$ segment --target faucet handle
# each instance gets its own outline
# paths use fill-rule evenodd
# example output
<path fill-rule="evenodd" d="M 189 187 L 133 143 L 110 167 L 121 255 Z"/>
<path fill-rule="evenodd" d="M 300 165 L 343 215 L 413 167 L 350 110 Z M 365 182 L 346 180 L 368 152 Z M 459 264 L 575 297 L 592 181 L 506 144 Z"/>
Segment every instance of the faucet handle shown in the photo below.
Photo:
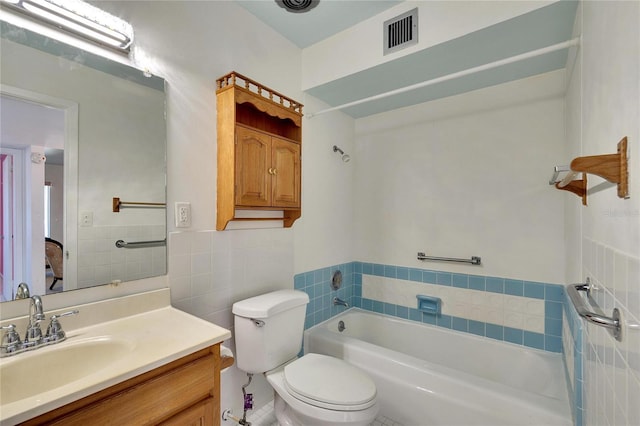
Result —
<path fill-rule="evenodd" d="M 63 340 L 66 338 L 66 334 L 62 328 L 58 318 L 79 314 L 79 310 L 74 310 L 59 314 L 51 316 L 51 321 L 47 329 L 45 338 L 47 342 L 58 342 Z"/>
<path fill-rule="evenodd" d="M 40 326 L 40 321 L 42 321 L 38 319 L 28 324 L 23 344 L 23 348 L 32 348 L 37 346 L 42 343 L 42 332 Z"/>
<path fill-rule="evenodd" d="M 16 327 L 15 324 L 8 324 L 10 325 L 0 327 L 0 330 L 8 330 L 2 338 L 2 342 L 0 348 L 0 355 L 9 354 L 15 352 L 21 348 L 22 344 L 19 334 L 15 331 Z"/>
<path fill-rule="evenodd" d="M 8 330 L 5 334 L 2 340 L 2 345 L 9 344 L 13 344 L 17 342 L 20 343 L 20 339 L 19 335 L 16 331 L 16 327 L 15 324 L 8 324 L 10 325 L 0 327 L 0 330 Z"/>

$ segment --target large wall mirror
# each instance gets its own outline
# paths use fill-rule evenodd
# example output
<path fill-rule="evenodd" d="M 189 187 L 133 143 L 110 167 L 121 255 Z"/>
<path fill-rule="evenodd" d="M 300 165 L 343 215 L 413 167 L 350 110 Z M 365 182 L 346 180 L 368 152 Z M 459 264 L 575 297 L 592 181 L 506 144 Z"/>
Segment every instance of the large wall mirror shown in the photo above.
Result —
<path fill-rule="evenodd" d="M 13 300 L 18 283 L 26 281 L 32 294 L 45 294 L 116 282 L 128 281 L 166 274 L 166 137 L 164 80 L 136 69 L 48 38 L 0 20 L 1 31 L 0 90 L 0 190 L 1 219 L 0 278 L 2 301 Z M 114 197 L 120 200 L 120 208 L 114 207 Z M 125 243 L 124 247 L 115 246 L 119 239 Z"/>

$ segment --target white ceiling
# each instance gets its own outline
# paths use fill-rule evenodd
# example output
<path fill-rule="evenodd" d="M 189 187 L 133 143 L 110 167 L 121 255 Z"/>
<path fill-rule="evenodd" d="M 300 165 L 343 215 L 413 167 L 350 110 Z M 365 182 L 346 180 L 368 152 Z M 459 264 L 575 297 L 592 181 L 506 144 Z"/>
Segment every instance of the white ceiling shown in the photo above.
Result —
<path fill-rule="evenodd" d="M 292 13 L 277 5 L 274 0 L 236 0 L 238 4 L 257 17 L 299 47 L 304 48 L 355 25 L 384 11 L 402 2 L 404 0 L 320 0 L 316 7 L 306 12 L 300 13 Z"/>
<path fill-rule="evenodd" d="M 571 36 L 578 1 L 561 0 L 519 16 L 449 41 L 399 58 L 306 90 L 310 94 L 331 106 L 337 106 L 439 77 L 569 40 Z M 380 13 L 403 1 L 329 0 L 321 0 L 317 7 L 305 13 L 293 13 L 285 11 L 272 0 L 253 1 L 235 0 L 244 8 L 301 48 L 308 46 Z M 357 118 L 421 103 L 560 69 L 566 67 L 567 49 L 524 61 L 417 90 L 344 109 L 345 113 Z M 387 77 L 402 75 L 402 79 Z"/>

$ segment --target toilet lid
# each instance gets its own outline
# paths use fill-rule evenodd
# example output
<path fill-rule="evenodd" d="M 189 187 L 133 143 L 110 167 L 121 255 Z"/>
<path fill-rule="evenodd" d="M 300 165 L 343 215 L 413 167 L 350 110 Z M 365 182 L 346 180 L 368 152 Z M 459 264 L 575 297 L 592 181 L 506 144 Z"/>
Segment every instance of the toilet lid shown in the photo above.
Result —
<path fill-rule="evenodd" d="M 316 406 L 327 408 L 335 408 L 345 410 L 358 410 L 367 408 L 375 404 L 376 387 L 372 379 L 359 369 L 340 359 L 319 354 L 308 354 L 288 365 L 284 369 L 285 384 L 290 394 L 299 399 Z"/>

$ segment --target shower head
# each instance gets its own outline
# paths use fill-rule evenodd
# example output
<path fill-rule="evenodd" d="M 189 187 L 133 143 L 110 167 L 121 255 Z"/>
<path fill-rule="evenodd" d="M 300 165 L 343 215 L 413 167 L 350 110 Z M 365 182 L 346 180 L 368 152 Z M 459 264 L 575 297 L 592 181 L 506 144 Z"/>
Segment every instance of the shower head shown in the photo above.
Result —
<path fill-rule="evenodd" d="M 339 152 L 341 155 L 342 161 L 345 162 L 345 163 L 350 161 L 350 157 L 347 153 L 346 155 L 343 150 L 338 147 L 339 146 L 334 145 L 333 147 L 333 151 L 335 152 Z"/>

